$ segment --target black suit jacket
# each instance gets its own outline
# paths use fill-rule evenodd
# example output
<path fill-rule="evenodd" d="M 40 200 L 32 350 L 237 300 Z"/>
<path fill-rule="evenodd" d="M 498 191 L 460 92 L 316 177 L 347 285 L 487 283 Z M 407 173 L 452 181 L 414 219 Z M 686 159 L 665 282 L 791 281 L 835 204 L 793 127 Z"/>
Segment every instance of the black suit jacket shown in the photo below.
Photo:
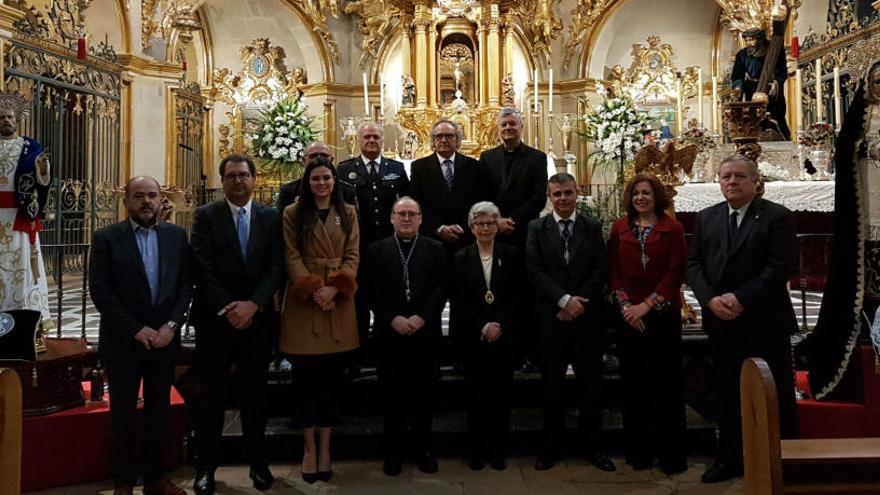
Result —
<path fill-rule="evenodd" d="M 341 180 L 354 186 L 357 198 L 361 248 L 365 251 L 366 247 L 373 242 L 389 236 L 393 233 L 393 227 L 390 222 L 390 218 L 393 204 L 401 196 L 405 195 L 409 188 L 409 180 L 402 162 L 390 160 L 382 156 L 379 165 L 378 176 L 379 180 L 377 184 L 371 183 L 369 171 L 360 157 L 352 158 L 339 163 L 338 174 Z"/>
<path fill-rule="evenodd" d="M 283 267 L 280 216 L 278 210 L 252 201 L 247 259 L 242 258 L 235 226 L 229 204 L 223 199 L 196 209 L 190 242 L 196 288 L 193 306 L 193 317 L 195 325 L 208 324 L 216 320 L 216 314 L 229 303 L 236 300 L 252 300 L 265 311 L 272 311 L 274 307 L 274 295 L 283 280 Z"/>
<path fill-rule="evenodd" d="M 589 299 L 585 313 L 575 321 L 579 324 L 595 324 L 595 308 L 601 307 L 607 272 L 607 260 L 601 225 L 598 221 L 578 214 L 573 227 L 573 237 L 569 248 L 570 260 L 567 265 L 563 259 L 562 241 L 558 226 L 552 213 L 542 218 L 536 219 L 529 223 L 525 255 L 527 275 L 532 289 L 534 300 L 533 310 L 539 331 L 545 331 L 555 327 L 558 321 L 556 315 L 560 309 L 557 304 L 560 298 L 566 294 L 581 296 Z"/>
<path fill-rule="evenodd" d="M 525 277 L 520 251 L 515 247 L 496 242 L 494 248 L 490 287 L 494 296 L 493 304 L 486 303 L 486 286 L 482 263 L 476 243 L 466 247 L 454 254 L 453 268 L 454 282 L 450 291 L 450 296 L 452 307 L 452 334 L 457 347 L 466 353 L 481 345 L 482 328 L 489 322 L 497 322 L 501 325 L 502 337 L 492 344 L 514 350 L 513 340 L 517 338 L 523 314 Z"/>
<path fill-rule="evenodd" d="M 492 179 L 485 166 L 472 158 L 456 152 L 454 164 L 454 183 L 451 191 L 447 189 L 440 162 L 435 154 L 414 161 L 411 166 L 411 174 L 410 195 L 420 203 L 422 212 L 422 220 L 421 231 L 423 235 L 438 239 L 437 229 L 442 225 L 459 224 L 464 230 L 464 234 L 455 245 L 450 247 L 457 250 L 473 242 L 473 237 L 468 227 L 467 216 L 470 209 L 476 202 L 492 200 Z"/>
<path fill-rule="evenodd" d="M 500 210 L 502 217 L 511 218 L 515 224 L 513 233 L 507 236 L 499 236 L 498 240 L 509 242 L 520 247 L 524 246 L 527 234 L 528 223 L 539 216 L 547 201 L 546 191 L 547 175 L 547 155 L 522 143 L 513 151 L 514 157 L 509 168 L 505 164 L 504 145 L 483 152 L 480 157 L 480 161 L 489 171 L 493 180 L 493 200 Z"/>
<path fill-rule="evenodd" d="M 406 317 L 419 314 L 427 323 L 412 337 L 425 338 L 439 338 L 441 334 L 441 314 L 447 298 L 448 268 L 446 251 L 440 242 L 423 236 L 418 237 L 409 265 L 411 302 L 406 302 L 403 269 L 395 239 L 391 236 L 376 242 L 368 247 L 367 256 L 363 258 L 363 281 L 374 315 L 374 328 L 377 338 L 393 337 L 397 335 L 391 327 L 391 320 L 398 315 Z"/>
<path fill-rule="evenodd" d="M 173 224 L 160 222 L 156 226 L 159 251 L 159 291 L 156 304 L 152 304 L 152 299 L 145 269 L 130 221 L 126 219 L 98 230 L 94 233 L 89 260 L 89 276 L 90 294 L 95 306 L 100 313 L 99 334 L 99 352 L 104 359 L 123 358 L 137 352 L 147 352 L 143 345 L 134 339 L 135 334 L 145 325 L 157 330 L 170 320 L 178 323 L 178 334 L 185 321 L 192 294 L 192 284 L 189 277 L 187 236 L 185 230 Z M 180 340 L 176 337 L 171 345 L 178 345 Z"/>
<path fill-rule="evenodd" d="M 702 210 L 696 217 L 693 244 L 687 267 L 687 280 L 702 307 L 703 327 L 709 332 L 728 327 L 749 333 L 772 332 L 794 332 L 797 325 L 786 284 L 793 272 L 797 258 L 796 233 L 793 215 L 783 206 L 757 197 L 750 206 L 739 227 L 733 245 L 729 250 L 727 230 L 729 211 L 726 201 Z M 714 297 L 729 292 L 734 293 L 745 311 L 731 323 L 720 320 L 708 309 L 708 302 Z"/>

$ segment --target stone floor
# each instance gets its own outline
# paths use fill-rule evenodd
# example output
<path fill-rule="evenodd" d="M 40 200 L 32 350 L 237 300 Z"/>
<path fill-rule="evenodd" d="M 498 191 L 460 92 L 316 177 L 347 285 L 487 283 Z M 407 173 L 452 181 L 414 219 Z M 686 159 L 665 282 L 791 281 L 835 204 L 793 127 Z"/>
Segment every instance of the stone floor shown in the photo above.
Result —
<path fill-rule="evenodd" d="M 423 473 L 406 464 L 403 473 L 395 478 L 384 476 L 379 461 L 342 461 L 336 463 L 333 478 L 330 483 L 318 482 L 311 486 L 301 481 L 299 466 L 273 465 L 272 469 L 278 480 L 271 491 L 259 492 L 252 488 L 246 466 L 223 467 L 217 472 L 218 494 L 314 494 L 401 495 L 405 494 L 432 495 L 456 494 L 461 495 L 523 495 L 528 494 L 551 495 L 561 494 L 620 495 L 737 495 L 743 493 L 741 479 L 712 485 L 700 484 L 699 478 L 709 460 L 705 458 L 691 459 L 689 471 L 669 478 L 658 470 L 634 471 L 617 458 L 618 471 L 611 473 L 602 472 L 583 461 L 572 459 L 548 471 L 538 472 L 533 469 L 534 458 L 523 457 L 511 460 L 507 470 L 499 472 L 487 468 L 479 472 L 471 471 L 461 459 L 440 459 L 440 472 L 431 476 Z M 112 494 L 112 481 L 42 491 L 37 494 L 67 495 Z M 172 479 L 191 493 L 194 471 L 188 467 L 172 473 Z"/>

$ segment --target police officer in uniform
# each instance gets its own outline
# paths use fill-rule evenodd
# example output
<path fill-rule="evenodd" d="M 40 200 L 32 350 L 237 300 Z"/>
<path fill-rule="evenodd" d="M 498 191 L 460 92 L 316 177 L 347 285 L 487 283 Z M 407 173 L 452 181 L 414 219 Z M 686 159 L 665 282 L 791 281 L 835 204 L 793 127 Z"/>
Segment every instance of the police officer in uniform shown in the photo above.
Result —
<path fill-rule="evenodd" d="M 396 200 L 406 194 L 409 187 L 409 180 L 402 163 L 382 156 L 383 142 L 383 130 L 381 125 L 371 122 L 362 123 L 358 130 L 358 139 L 361 155 L 341 162 L 338 167 L 338 176 L 340 180 L 354 186 L 356 190 L 357 202 L 359 208 L 360 252 L 365 253 L 372 242 L 388 237 L 395 231 L 390 221 L 392 208 Z M 367 304 L 367 295 L 360 290 L 356 295 L 356 306 L 361 347 L 367 359 L 369 359 L 369 308 Z"/>

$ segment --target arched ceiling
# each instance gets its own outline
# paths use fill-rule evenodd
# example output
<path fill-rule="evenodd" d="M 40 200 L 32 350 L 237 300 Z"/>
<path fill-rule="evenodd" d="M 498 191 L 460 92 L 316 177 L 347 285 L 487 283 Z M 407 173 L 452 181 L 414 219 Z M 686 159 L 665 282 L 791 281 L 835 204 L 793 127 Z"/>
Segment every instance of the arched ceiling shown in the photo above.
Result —
<path fill-rule="evenodd" d="M 675 53 L 674 63 L 677 67 L 700 66 L 707 70 L 711 66 L 712 42 L 715 23 L 719 13 L 719 6 L 712 0 L 621 0 L 614 5 L 611 11 L 604 16 L 604 23 L 598 26 L 598 34 L 590 38 L 595 41 L 589 52 L 589 60 L 582 60 L 581 76 L 604 78 L 604 68 L 619 64 L 628 69 L 631 62 L 632 45 L 637 43 L 644 44 L 649 35 L 659 35 L 663 42 L 671 44 Z"/>

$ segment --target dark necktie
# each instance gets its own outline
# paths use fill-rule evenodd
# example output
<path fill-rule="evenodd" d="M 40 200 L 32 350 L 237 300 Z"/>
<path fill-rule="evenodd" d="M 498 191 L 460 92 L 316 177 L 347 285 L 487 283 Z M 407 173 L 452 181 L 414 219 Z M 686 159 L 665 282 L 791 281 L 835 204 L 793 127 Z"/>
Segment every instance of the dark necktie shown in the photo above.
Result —
<path fill-rule="evenodd" d="M 237 233 L 241 252 L 243 257 L 247 258 L 248 231 L 248 218 L 246 209 L 242 207 L 238 212 Z"/>
<path fill-rule="evenodd" d="M 368 163 L 369 173 L 370 179 L 372 183 L 376 183 L 378 179 L 378 167 L 375 161 L 371 161 Z"/>
<path fill-rule="evenodd" d="M 571 237 L 571 228 L 572 220 L 565 219 L 560 221 L 563 228 L 561 234 L 561 238 L 563 242 L 563 256 L 567 265 L 569 262 L 569 249 Z"/>
<path fill-rule="evenodd" d="M 729 215 L 728 230 L 728 238 L 729 242 L 728 246 L 729 250 L 733 246 L 736 236 L 738 229 L 738 211 L 734 211 Z"/>
<path fill-rule="evenodd" d="M 453 163 L 450 159 L 443 160 L 444 172 L 444 179 L 448 190 L 451 191 L 453 187 L 454 183 Z"/>

